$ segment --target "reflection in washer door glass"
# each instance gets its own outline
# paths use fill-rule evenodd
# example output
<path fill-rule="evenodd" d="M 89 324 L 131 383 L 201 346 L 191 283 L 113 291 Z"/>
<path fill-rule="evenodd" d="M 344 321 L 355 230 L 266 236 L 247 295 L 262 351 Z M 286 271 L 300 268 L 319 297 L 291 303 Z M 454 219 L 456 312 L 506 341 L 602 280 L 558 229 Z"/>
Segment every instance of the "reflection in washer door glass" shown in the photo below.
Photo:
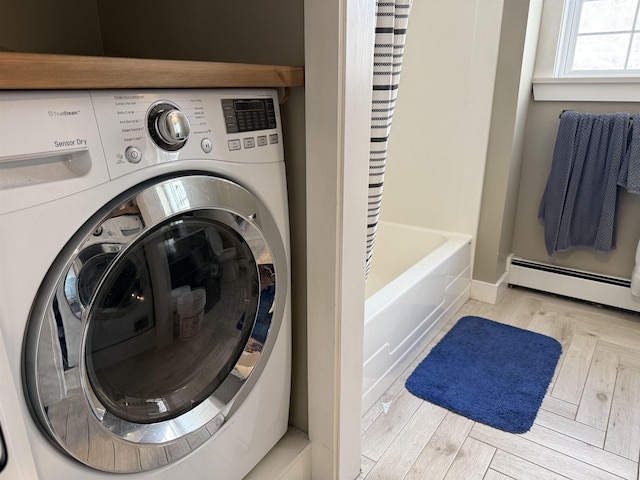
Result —
<path fill-rule="evenodd" d="M 98 399 L 114 416 L 136 423 L 150 423 L 174 418 L 189 410 L 210 396 L 232 371 L 250 336 L 257 313 L 260 283 L 257 266 L 250 249 L 241 236 L 228 226 L 215 220 L 184 216 L 161 226 L 143 237 L 118 257 L 108 271 L 89 311 L 85 358 L 89 380 Z M 124 290 L 131 292 L 131 298 L 124 308 L 114 305 L 113 292 L 120 296 Z"/>

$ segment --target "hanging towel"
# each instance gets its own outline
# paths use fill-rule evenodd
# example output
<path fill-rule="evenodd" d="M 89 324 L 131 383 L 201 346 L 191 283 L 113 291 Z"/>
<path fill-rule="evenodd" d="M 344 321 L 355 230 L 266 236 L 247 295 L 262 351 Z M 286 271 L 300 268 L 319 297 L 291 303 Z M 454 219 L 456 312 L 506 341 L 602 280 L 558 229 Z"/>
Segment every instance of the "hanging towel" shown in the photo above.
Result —
<path fill-rule="evenodd" d="M 634 114 L 632 117 L 632 123 L 629 131 L 628 148 L 623 160 L 618 179 L 618 185 L 627 189 L 629 193 L 640 194 L 640 114 Z"/>
<path fill-rule="evenodd" d="M 602 114 L 580 113 L 566 110 L 561 116 L 549 177 L 540 205 L 538 216 L 543 221 L 545 230 L 545 245 L 549 255 L 580 246 L 590 247 L 599 252 L 607 252 L 615 248 L 616 238 L 616 222 L 619 193 L 617 182 L 620 168 L 626 151 L 629 117 L 628 113 Z"/>

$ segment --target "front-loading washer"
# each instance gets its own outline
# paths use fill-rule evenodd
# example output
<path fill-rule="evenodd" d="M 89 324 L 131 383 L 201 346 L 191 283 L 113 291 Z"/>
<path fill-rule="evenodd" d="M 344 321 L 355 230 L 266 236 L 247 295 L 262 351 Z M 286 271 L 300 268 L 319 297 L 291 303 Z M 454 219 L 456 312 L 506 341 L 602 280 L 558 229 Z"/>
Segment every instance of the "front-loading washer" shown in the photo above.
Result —
<path fill-rule="evenodd" d="M 0 324 L 15 392 L 38 474 L 41 479 L 111 478 L 124 473 L 127 478 L 172 479 L 179 478 L 240 479 L 251 470 L 287 431 L 290 379 L 289 227 L 281 127 L 277 91 L 270 89 L 87 91 L 0 92 Z"/>

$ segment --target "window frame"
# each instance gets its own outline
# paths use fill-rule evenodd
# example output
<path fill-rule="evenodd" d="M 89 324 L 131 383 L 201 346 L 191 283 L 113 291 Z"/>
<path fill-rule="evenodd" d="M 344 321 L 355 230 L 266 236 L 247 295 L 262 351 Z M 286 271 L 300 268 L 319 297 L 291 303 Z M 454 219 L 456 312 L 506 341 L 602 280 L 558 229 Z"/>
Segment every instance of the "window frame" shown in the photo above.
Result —
<path fill-rule="evenodd" d="M 635 34 L 640 36 L 640 29 L 638 25 L 638 18 L 640 10 L 640 0 L 636 5 L 634 19 L 630 30 L 631 36 L 628 46 L 624 69 L 578 70 L 574 70 L 570 68 L 573 63 L 576 45 L 579 34 L 579 26 L 582 7 L 586 0 L 564 0 L 557 47 L 554 64 L 553 78 L 597 78 L 616 77 L 631 78 L 640 76 L 640 69 L 626 69 Z"/>

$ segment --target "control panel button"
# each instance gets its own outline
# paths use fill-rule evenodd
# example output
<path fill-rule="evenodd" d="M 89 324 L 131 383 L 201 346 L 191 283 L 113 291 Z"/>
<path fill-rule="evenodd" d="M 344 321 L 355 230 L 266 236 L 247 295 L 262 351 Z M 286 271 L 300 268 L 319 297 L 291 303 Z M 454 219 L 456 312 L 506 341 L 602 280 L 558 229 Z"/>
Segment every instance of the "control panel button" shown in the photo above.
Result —
<path fill-rule="evenodd" d="M 255 138 L 253 137 L 248 137 L 243 139 L 243 144 L 245 149 L 252 148 L 256 147 L 255 146 Z"/>
<path fill-rule="evenodd" d="M 203 138 L 201 142 L 201 146 L 202 150 L 206 153 L 210 153 L 212 150 L 212 143 L 210 139 L 206 138 Z"/>
<path fill-rule="evenodd" d="M 239 150 L 241 149 L 241 141 L 238 139 L 231 139 L 233 140 L 228 140 L 228 147 L 230 151 Z"/>
<path fill-rule="evenodd" d="M 267 137 L 264 135 L 257 137 L 257 145 L 260 146 L 265 146 L 268 144 Z"/>
<path fill-rule="evenodd" d="M 270 134 L 269 137 L 269 143 L 272 144 L 277 144 L 279 141 L 278 134 Z"/>
<path fill-rule="evenodd" d="M 134 146 L 130 146 L 126 148 L 125 153 L 125 158 L 131 163 L 132 163 L 136 164 L 140 162 L 142 158 L 142 153 L 139 148 L 138 148 Z"/>

